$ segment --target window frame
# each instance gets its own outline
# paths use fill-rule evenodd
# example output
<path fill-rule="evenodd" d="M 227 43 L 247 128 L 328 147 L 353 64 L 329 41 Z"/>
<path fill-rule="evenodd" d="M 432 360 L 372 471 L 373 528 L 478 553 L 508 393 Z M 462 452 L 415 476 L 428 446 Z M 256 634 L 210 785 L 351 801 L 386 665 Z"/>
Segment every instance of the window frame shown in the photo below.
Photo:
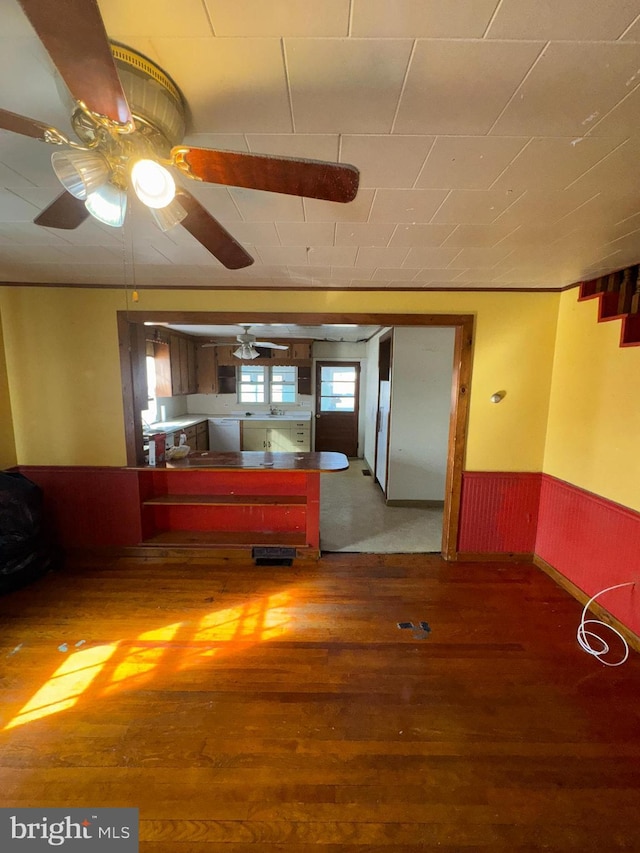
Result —
<path fill-rule="evenodd" d="M 291 405 L 298 402 L 298 367 L 291 365 L 259 365 L 243 364 L 236 367 L 236 402 L 246 404 L 264 404 L 269 405 L 274 403 Z M 294 370 L 292 382 L 276 383 L 282 389 L 289 388 L 293 389 L 293 400 L 273 400 L 273 372 L 286 368 Z M 243 383 L 242 378 L 243 368 L 251 368 L 263 371 L 264 383 Z M 247 388 L 259 388 L 261 385 L 264 389 L 264 400 L 250 400 L 242 399 L 243 386 Z"/>

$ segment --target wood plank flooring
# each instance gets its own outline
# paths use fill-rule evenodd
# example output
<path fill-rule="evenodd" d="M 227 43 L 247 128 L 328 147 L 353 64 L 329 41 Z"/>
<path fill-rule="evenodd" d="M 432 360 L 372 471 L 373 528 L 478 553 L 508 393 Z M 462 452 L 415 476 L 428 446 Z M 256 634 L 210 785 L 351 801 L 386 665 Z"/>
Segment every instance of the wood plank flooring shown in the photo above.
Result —
<path fill-rule="evenodd" d="M 574 637 L 582 608 L 534 566 L 503 564 L 447 564 L 432 555 L 331 555 L 301 567 L 263 567 L 201 553 L 183 558 L 88 558 L 0 599 L 0 804 L 7 806 L 138 806 L 142 853 L 237 853 L 254 850 L 266 853 L 389 853 L 393 851 L 581 851 L 640 850 L 640 660 L 635 653 L 622 668 L 607 669 L 580 650 Z M 428 623 L 429 630 L 397 628 L 402 621 Z"/>

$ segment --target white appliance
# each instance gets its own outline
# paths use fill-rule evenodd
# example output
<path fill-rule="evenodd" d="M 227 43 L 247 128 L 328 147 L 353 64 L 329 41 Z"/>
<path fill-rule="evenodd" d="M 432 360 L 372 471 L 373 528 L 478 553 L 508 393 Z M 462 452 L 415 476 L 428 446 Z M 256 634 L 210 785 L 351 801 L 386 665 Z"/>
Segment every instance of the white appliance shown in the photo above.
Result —
<path fill-rule="evenodd" d="M 241 448 L 240 431 L 240 420 L 236 418 L 209 418 L 209 451 L 239 451 Z"/>

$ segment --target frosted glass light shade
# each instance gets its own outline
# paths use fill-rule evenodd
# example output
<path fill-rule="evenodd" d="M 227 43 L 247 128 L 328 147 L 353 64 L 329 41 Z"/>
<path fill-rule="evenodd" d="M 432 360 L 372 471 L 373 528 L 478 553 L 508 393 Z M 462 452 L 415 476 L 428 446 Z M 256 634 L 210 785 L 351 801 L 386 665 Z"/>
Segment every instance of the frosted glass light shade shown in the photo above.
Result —
<path fill-rule="evenodd" d="M 84 200 L 92 193 L 106 183 L 110 175 L 110 167 L 105 157 L 94 151 L 73 150 L 57 151 L 51 155 L 52 166 L 59 181 L 70 194 L 79 199 Z"/>
<path fill-rule="evenodd" d="M 113 227 L 121 227 L 124 223 L 127 205 L 127 199 L 126 192 L 108 183 L 90 195 L 85 202 L 86 209 L 98 220 Z"/>
<path fill-rule="evenodd" d="M 248 344 L 242 344 L 238 349 L 233 352 L 234 356 L 244 360 L 253 359 L 259 357 L 259 352 L 252 346 Z"/>
<path fill-rule="evenodd" d="M 132 185 L 137 196 L 146 206 L 157 209 L 164 208 L 172 202 L 175 196 L 175 183 L 171 174 L 165 168 L 155 161 L 147 159 L 143 159 L 136 162 L 131 170 L 131 177 Z"/>
<path fill-rule="evenodd" d="M 181 204 L 175 198 L 170 204 L 162 208 L 150 208 L 150 212 L 154 220 L 160 229 L 165 232 L 169 230 L 179 223 L 187 216 L 187 212 Z"/>

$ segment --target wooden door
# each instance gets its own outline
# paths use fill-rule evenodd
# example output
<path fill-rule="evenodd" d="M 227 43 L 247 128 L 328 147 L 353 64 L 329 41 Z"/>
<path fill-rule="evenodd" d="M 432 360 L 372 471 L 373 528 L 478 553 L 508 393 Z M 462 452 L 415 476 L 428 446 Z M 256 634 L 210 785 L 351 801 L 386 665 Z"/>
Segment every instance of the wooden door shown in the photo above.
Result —
<path fill-rule="evenodd" d="M 360 363 L 356 362 L 318 361 L 316 367 L 315 452 L 330 451 L 340 452 L 349 457 L 356 457 L 358 453 L 358 427 Z"/>

